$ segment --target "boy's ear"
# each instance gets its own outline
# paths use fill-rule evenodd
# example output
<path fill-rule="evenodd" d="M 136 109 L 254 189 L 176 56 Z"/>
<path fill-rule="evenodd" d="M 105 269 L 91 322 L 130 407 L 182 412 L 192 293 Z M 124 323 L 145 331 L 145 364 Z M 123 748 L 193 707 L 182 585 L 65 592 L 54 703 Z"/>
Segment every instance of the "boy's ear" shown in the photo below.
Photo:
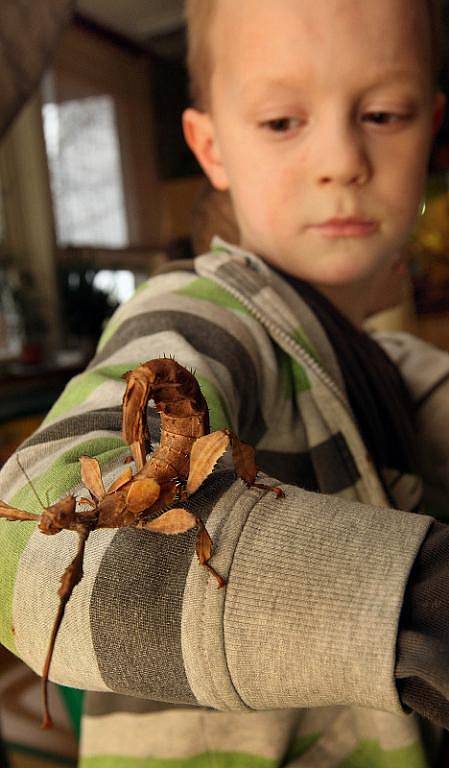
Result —
<path fill-rule="evenodd" d="M 444 118 L 447 99 L 444 93 L 440 91 L 438 91 L 435 97 L 433 119 L 433 136 L 436 136 L 440 128 Z"/>
<path fill-rule="evenodd" d="M 224 191 L 229 188 L 228 178 L 222 162 L 220 151 L 216 138 L 213 123 L 209 114 L 201 112 L 193 108 L 188 108 L 183 113 L 182 120 L 184 136 L 188 145 L 196 157 L 214 187 L 219 190 Z"/>

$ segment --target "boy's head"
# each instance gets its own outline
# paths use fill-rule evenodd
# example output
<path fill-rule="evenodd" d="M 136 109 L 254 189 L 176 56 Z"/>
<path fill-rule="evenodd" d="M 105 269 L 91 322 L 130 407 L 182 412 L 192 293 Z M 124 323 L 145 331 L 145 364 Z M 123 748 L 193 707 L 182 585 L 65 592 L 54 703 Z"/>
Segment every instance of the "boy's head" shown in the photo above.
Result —
<path fill-rule="evenodd" d="M 437 47 L 436 0 L 186 0 L 189 29 L 189 64 L 197 109 L 185 110 L 184 123 L 185 136 L 215 188 L 230 191 L 243 244 L 283 270 L 314 283 L 340 304 L 357 301 L 376 272 L 391 263 L 413 227 L 424 187 L 428 156 L 435 127 L 441 116 L 444 97 L 436 91 Z"/>
<path fill-rule="evenodd" d="M 185 15 L 187 24 L 188 42 L 188 66 L 192 99 L 195 106 L 202 111 L 208 111 L 210 103 L 210 86 L 213 67 L 213 52 L 211 44 L 211 29 L 220 0 L 185 0 Z M 442 0 L 422 0 L 427 14 L 431 42 L 432 56 L 431 64 L 433 77 L 436 85 L 441 71 L 443 55 L 442 14 Z"/>

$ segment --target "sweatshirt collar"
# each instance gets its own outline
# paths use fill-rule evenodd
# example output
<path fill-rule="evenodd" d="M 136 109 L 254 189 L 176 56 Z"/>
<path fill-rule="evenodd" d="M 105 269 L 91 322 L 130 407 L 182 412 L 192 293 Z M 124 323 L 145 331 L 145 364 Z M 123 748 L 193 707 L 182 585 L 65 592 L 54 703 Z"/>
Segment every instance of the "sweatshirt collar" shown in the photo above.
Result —
<path fill-rule="evenodd" d="M 212 241 L 210 252 L 195 258 L 195 268 L 198 273 L 218 284 L 234 296 L 267 330 L 276 343 L 312 375 L 316 375 L 348 410 L 349 406 L 341 372 L 332 347 L 323 329 L 306 303 L 290 285 L 260 257 L 215 235 Z"/>

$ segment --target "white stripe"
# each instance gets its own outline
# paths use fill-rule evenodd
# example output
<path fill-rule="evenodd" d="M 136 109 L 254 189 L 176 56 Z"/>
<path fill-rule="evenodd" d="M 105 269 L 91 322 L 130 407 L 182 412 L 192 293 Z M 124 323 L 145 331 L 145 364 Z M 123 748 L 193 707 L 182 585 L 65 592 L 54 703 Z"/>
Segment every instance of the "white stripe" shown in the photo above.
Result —
<path fill-rule="evenodd" d="M 102 430 L 96 430 L 74 437 L 70 437 L 24 448 L 20 452 L 21 461 L 31 480 L 38 479 L 62 456 L 69 450 L 74 450 L 77 445 L 81 445 L 88 441 L 104 438 L 118 437 L 118 433 Z M 5 501 L 10 501 L 28 482 L 13 458 L 10 459 L 9 472 L 0 474 L 0 497 Z M 67 492 L 76 490 L 67 488 Z M 46 505 L 46 498 L 41 500 Z M 1 489 L 4 482 L 5 490 Z"/>
<path fill-rule="evenodd" d="M 206 752 L 220 751 L 227 752 L 241 752 L 269 759 L 276 759 L 286 751 L 291 734 L 301 719 L 301 713 L 296 710 L 240 713 L 206 712 L 193 708 L 140 714 L 134 713 L 117 713 L 93 717 L 85 716 L 83 720 L 81 751 L 84 756 L 106 755 L 142 758 L 147 757 L 172 759 L 189 757 Z"/>
<path fill-rule="evenodd" d="M 76 553 L 78 540 L 77 534 L 68 530 L 54 536 L 46 536 L 37 530 L 32 535 L 21 558 L 16 577 L 13 604 L 13 618 L 15 629 L 15 640 L 18 654 L 37 674 L 41 674 L 48 647 L 50 635 L 59 604 L 58 591 L 62 574 Z M 49 679 L 65 685 L 101 691 L 109 690 L 101 677 L 92 641 L 89 615 L 91 595 L 101 560 L 117 530 L 102 530 L 92 532 L 87 543 L 84 561 L 84 575 L 68 603 L 58 635 Z M 20 585 L 27 585 L 23 590 Z"/>

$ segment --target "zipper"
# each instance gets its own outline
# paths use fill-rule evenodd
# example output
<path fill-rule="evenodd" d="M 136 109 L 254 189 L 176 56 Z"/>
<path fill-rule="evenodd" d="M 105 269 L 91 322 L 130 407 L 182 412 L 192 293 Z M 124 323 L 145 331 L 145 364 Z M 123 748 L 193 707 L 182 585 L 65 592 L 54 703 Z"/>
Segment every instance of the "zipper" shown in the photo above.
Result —
<path fill-rule="evenodd" d="M 317 377 L 337 399 L 345 410 L 363 447 L 364 445 L 356 420 L 345 394 L 319 363 L 298 343 L 285 331 L 274 322 L 268 319 L 261 311 L 257 309 L 251 301 L 237 289 L 229 285 L 226 280 L 219 277 L 207 268 L 197 270 L 198 273 L 214 282 L 224 289 L 238 301 L 267 329 L 271 336 L 287 354 L 301 361 L 315 373 Z M 365 503 L 377 504 L 384 507 L 391 506 L 383 487 L 383 480 L 372 465 L 370 467 L 368 454 L 366 454 L 367 460 L 366 466 L 360 470 L 361 476 L 364 480 L 367 493 L 369 498 Z"/>
<path fill-rule="evenodd" d="M 299 344 L 286 332 L 269 319 L 255 307 L 253 303 L 250 301 L 236 289 L 214 273 L 211 273 L 207 270 L 201 270 L 207 273 L 207 277 L 223 288 L 242 304 L 269 332 L 272 337 L 278 342 L 280 347 L 288 353 L 292 353 L 314 372 L 320 380 L 334 395 L 345 408 L 354 422 L 354 417 L 349 405 L 346 397 L 335 382 L 317 361 Z"/>

